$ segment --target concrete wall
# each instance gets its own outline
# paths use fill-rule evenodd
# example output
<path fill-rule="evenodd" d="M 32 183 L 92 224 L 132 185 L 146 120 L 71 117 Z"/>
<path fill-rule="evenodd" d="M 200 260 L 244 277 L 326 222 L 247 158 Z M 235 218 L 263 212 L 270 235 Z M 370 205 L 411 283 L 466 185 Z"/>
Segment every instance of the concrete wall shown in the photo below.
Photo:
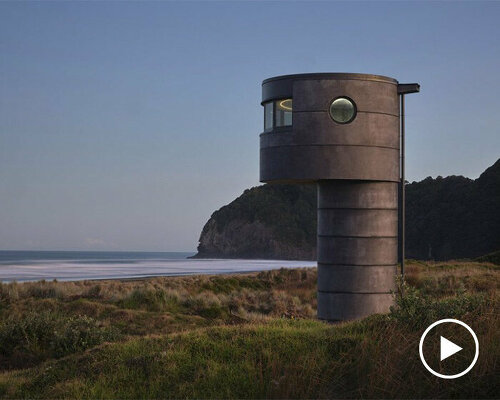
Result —
<path fill-rule="evenodd" d="M 323 74 L 294 75 L 293 78 L 265 81 L 264 86 L 271 86 L 279 83 L 275 93 L 269 88 L 263 86 L 264 100 L 289 97 L 293 99 L 293 125 L 289 128 L 260 134 L 260 181 L 265 182 L 292 182 L 305 181 L 312 182 L 329 179 L 374 180 L 398 182 L 399 178 L 399 107 L 397 89 L 397 82 L 389 78 L 383 81 L 370 75 L 362 76 L 355 74 L 351 80 L 350 74 L 332 74 L 334 77 L 326 78 Z M 350 97 L 355 103 L 357 108 L 356 118 L 350 124 L 338 124 L 330 118 L 329 107 L 333 99 L 342 96 Z"/>
<path fill-rule="evenodd" d="M 263 82 L 263 102 L 288 98 L 293 98 L 292 126 L 260 134 L 260 181 L 274 183 L 283 183 L 318 182 L 318 317 L 329 321 L 348 320 L 388 311 L 392 301 L 398 253 L 398 183 L 400 179 L 399 114 L 398 82 L 392 78 L 360 74 L 304 74 L 272 78 Z M 339 97 L 348 97 L 355 103 L 357 111 L 355 119 L 346 124 L 337 123 L 330 117 L 329 110 L 332 101 Z"/>
<path fill-rule="evenodd" d="M 319 181 L 318 186 L 318 318 L 333 321 L 360 318 L 371 314 L 387 312 L 393 301 L 391 291 L 394 290 L 395 276 L 397 271 L 398 217 L 398 184 L 393 182 Z"/>

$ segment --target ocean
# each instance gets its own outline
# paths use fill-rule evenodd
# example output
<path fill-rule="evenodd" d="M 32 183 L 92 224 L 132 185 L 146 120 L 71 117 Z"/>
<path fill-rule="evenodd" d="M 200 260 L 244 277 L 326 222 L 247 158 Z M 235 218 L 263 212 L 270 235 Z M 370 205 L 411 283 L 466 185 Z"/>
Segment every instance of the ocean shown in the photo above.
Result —
<path fill-rule="evenodd" d="M 182 252 L 115 252 L 49 251 L 0 251 L 0 282 L 51 280 L 56 279 L 62 281 L 136 278 L 156 276 L 192 275 L 201 274 L 221 274 L 251 272 L 283 268 L 311 267 L 316 266 L 316 261 L 267 260 L 225 259 L 188 259 L 196 253 Z"/>

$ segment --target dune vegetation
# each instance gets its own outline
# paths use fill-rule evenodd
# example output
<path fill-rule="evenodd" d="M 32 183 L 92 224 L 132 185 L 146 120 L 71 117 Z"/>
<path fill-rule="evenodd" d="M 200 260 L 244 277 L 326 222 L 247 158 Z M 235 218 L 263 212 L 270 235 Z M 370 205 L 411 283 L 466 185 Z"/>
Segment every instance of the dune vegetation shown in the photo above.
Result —
<path fill-rule="evenodd" d="M 316 269 L 285 269 L 250 274 L 215 276 L 163 277 L 142 280 L 16 283 L 0 284 L 0 398 L 326 398 L 497 398 L 499 391 L 499 301 L 500 267 L 488 262 L 425 262 L 409 261 L 406 280 L 400 287 L 405 296 L 395 293 L 396 305 L 389 314 L 372 316 L 363 320 L 338 324 L 329 324 L 315 320 L 316 296 Z M 480 339 L 481 356 L 471 372 L 460 379 L 444 381 L 431 375 L 423 368 L 418 355 L 418 340 L 427 325 L 441 318 L 458 318 L 472 326 Z"/>

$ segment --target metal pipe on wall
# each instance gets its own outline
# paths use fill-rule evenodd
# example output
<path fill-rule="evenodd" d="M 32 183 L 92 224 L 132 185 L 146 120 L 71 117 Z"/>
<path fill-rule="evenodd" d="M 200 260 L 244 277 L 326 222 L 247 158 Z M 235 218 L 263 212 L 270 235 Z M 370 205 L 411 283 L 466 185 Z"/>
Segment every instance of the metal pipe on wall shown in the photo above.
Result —
<path fill-rule="evenodd" d="M 400 146 L 401 158 L 400 163 L 401 167 L 400 186 L 400 202 L 399 200 L 400 218 L 399 230 L 400 236 L 400 245 L 399 254 L 400 252 L 401 277 L 404 278 L 405 268 L 405 245 L 406 237 L 405 232 L 406 210 L 405 178 L 405 94 L 418 93 L 420 90 L 420 85 L 416 83 L 412 83 L 408 84 L 398 84 L 398 94 L 400 98 Z"/>
<path fill-rule="evenodd" d="M 405 117 L 404 113 L 405 111 L 404 94 L 400 94 L 400 108 L 401 130 L 401 173 L 400 192 L 401 196 L 400 203 L 400 215 L 401 221 L 400 232 L 401 236 L 400 238 L 401 276 L 404 277 L 405 267 Z"/>

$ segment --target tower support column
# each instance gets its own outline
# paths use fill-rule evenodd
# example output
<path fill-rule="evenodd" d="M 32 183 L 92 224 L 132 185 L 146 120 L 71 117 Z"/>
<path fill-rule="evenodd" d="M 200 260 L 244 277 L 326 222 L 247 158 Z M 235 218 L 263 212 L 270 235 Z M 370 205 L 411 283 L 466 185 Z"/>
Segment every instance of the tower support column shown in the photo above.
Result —
<path fill-rule="evenodd" d="M 317 234 L 318 274 L 318 317 L 325 320 L 336 321 L 356 319 L 377 313 L 387 313 L 393 302 L 393 293 L 398 259 L 398 182 L 392 182 L 349 180 L 319 180 L 318 185 L 318 230 Z"/>

